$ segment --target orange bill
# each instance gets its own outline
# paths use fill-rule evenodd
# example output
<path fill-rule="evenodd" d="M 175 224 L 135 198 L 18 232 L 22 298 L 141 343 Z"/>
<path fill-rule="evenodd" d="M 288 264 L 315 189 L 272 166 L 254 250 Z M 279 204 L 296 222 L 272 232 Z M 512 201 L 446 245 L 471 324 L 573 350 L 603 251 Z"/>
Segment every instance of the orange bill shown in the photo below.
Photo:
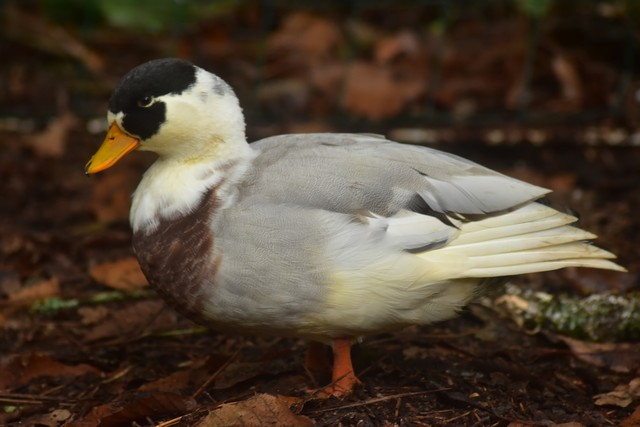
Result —
<path fill-rule="evenodd" d="M 112 166 L 125 155 L 139 147 L 140 143 L 139 139 L 127 134 L 120 129 L 118 125 L 114 122 L 110 127 L 103 143 L 96 153 L 92 157 L 85 166 L 85 175 L 93 174 L 106 169 Z"/>

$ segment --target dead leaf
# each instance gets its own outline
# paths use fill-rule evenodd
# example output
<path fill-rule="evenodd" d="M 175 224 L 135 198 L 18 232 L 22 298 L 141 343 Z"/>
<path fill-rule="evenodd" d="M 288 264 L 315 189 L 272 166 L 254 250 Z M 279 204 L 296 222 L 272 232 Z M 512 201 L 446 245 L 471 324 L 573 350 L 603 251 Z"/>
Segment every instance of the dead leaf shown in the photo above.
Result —
<path fill-rule="evenodd" d="M 182 370 L 176 371 L 167 376 L 151 382 L 143 384 L 142 386 L 137 389 L 140 391 L 158 391 L 167 392 L 171 391 L 176 392 L 181 392 L 187 388 L 192 383 L 196 373 L 201 373 L 190 369 L 186 370 Z"/>
<path fill-rule="evenodd" d="M 186 368 L 173 372 L 167 376 L 158 379 L 144 384 L 137 389 L 141 392 L 147 391 L 182 392 L 195 384 L 201 384 L 210 374 L 211 364 L 212 360 L 214 367 L 222 366 L 227 359 L 229 358 L 216 355 L 192 360 Z"/>
<path fill-rule="evenodd" d="M 28 237 L 20 233 L 16 233 L 6 229 L 2 229 L 0 232 L 0 253 L 5 256 L 14 255 L 23 252 L 34 253 L 37 249 L 33 241 Z"/>
<path fill-rule="evenodd" d="M 71 422 L 66 426 L 73 427 L 87 427 L 91 426 L 110 427 L 115 427 L 127 425 L 138 425 L 137 421 L 143 421 L 166 418 L 187 413 L 195 409 L 197 404 L 193 398 L 173 393 L 157 392 L 150 393 L 146 392 L 133 397 L 126 396 L 119 402 L 112 402 L 94 408 L 85 418 Z"/>
<path fill-rule="evenodd" d="M 95 325 L 95 327 L 87 332 L 84 337 L 84 342 L 92 342 L 105 339 L 127 337 L 137 334 L 169 329 L 176 326 L 177 316 L 173 310 L 167 309 L 163 302 L 159 300 L 149 300 L 134 303 L 122 308 L 112 308 L 109 312 L 107 317 Z"/>
<path fill-rule="evenodd" d="M 91 202 L 91 207 L 98 220 L 102 222 L 107 222 L 115 220 L 128 218 L 131 194 L 139 178 L 136 174 L 131 171 L 121 169 L 119 173 L 109 174 L 105 174 L 99 177 L 93 188 L 93 192 Z M 126 162 L 128 158 L 125 157 L 121 162 Z"/>
<path fill-rule="evenodd" d="M 404 30 L 392 36 L 381 39 L 377 44 L 375 51 L 376 63 L 383 64 L 391 62 L 393 59 L 402 55 L 413 55 L 420 51 L 420 42 L 415 33 L 407 30 Z"/>
<path fill-rule="evenodd" d="M 594 396 L 595 404 L 599 406 L 610 405 L 626 408 L 637 399 L 640 399 L 640 378 L 635 378 L 628 383 L 630 384 L 623 384 L 619 385 L 611 392 L 599 394 Z"/>
<path fill-rule="evenodd" d="M 559 335 L 552 335 L 556 338 L 562 341 L 569 346 L 575 357 L 584 362 L 600 367 L 606 367 L 616 372 L 625 373 L 633 372 L 640 364 L 640 344 L 632 343 L 597 343 L 582 341 Z"/>
<path fill-rule="evenodd" d="M 570 103 L 575 107 L 579 107 L 581 103 L 583 96 L 582 82 L 575 64 L 567 55 L 560 53 L 556 53 L 551 60 L 551 67 L 560 84 L 563 100 Z"/>
<path fill-rule="evenodd" d="M 410 102 L 423 95 L 426 89 L 426 80 L 410 76 L 394 75 L 390 68 L 378 66 L 361 61 L 356 61 L 348 72 L 346 81 L 344 107 L 354 114 L 366 117 L 372 120 L 378 120 L 396 115 L 402 111 Z"/>
<path fill-rule="evenodd" d="M 276 375 L 287 371 L 291 368 L 279 360 L 268 362 L 236 362 L 230 363 L 222 373 L 218 377 L 214 383 L 213 389 L 224 389 L 232 387 L 237 384 L 262 375 Z"/>
<path fill-rule="evenodd" d="M 581 423 L 577 422 L 571 422 L 558 424 L 550 422 L 548 423 L 544 423 L 545 426 L 550 427 L 585 427 L 585 425 Z M 514 422 L 509 423 L 507 427 L 531 427 L 538 424 L 527 422 L 514 421 Z"/>
<path fill-rule="evenodd" d="M 318 59 L 327 57 L 342 39 L 342 35 L 336 23 L 308 12 L 296 12 L 287 16 L 283 21 L 282 27 L 272 35 L 268 41 L 268 49 L 275 55 L 280 55 L 288 53 L 292 55 L 301 55 L 297 58 L 303 61 L 314 61 Z"/>
<path fill-rule="evenodd" d="M 266 394 L 258 394 L 246 400 L 222 405 L 208 414 L 205 418 L 195 425 L 197 427 L 230 426 L 240 426 L 253 427 L 279 425 L 277 426 L 289 426 L 295 427 L 304 426 L 313 426 L 314 422 L 307 417 L 294 414 L 290 409 L 292 405 L 303 402 L 296 398 Z"/>
<path fill-rule="evenodd" d="M 12 293 L 8 294 L 9 301 L 15 306 L 26 307 L 30 306 L 33 302 L 60 295 L 60 288 L 59 279 L 54 277 L 54 278 L 41 280 L 33 284 L 27 285 Z"/>
<path fill-rule="evenodd" d="M 344 78 L 346 69 L 347 69 L 345 63 L 341 61 L 323 61 L 323 62 L 312 68 L 309 73 L 308 80 L 314 89 L 330 99 L 338 99 L 341 91 L 341 84 Z M 334 108 L 332 103 L 330 110 Z"/>
<path fill-rule="evenodd" d="M 109 309 L 104 306 L 88 306 L 78 308 L 77 312 L 81 317 L 81 323 L 84 325 L 92 325 L 102 321 L 107 317 L 109 313 Z"/>
<path fill-rule="evenodd" d="M 91 278 L 100 283 L 111 288 L 124 291 L 141 289 L 148 286 L 148 283 L 140 268 L 138 261 L 133 257 L 115 261 L 102 263 L 92 267 L 90 273 Z"/>
<path fill-rule="evenodd" d="M 17 389 L 35 378 L 44 377 L 76 377 L 89 374 L 100 375 L 101 371 L 94 367 L 86 364 L 68 365 L 57 361 L 47 354 L 35 353 L 28 354 L 13 354 L 3 358 L 0 361 L 0 390 L 6 391 Z"/>
<path fill-rule="evenodd" d="M 548 427 L 585 427 L 585 424 L 578 422 L 568 422 L 566 423 L 561 423 L 557 424 L 553 423 L 548 425 Z"/>
<path fill-rule="evenodd" d="M 50 427 L 56 427 L 61 425 L 67 421 L 72 415 L 70 411 L 66 409 L 58 409 L 46 414 L 40 414 L 21 420 L 20 423 L 27 426 Z"/>
<path fill-rule="evenodd" d="M 44 157 L 59 158 L 64 154 L 68 140 L 69 131 L 78 123 L 78 118 L 70 112 L 67 111 L 53 120 L 43 132 L 30 135 L 25 135 L 24 140 L 25 144 L 33 149 L 39 156 Z"/>
<path fill-rule="evenodd" d="M 620 427 L 640 427 L 640 407 L 639 405 L 630 416 L 625 419 L 620 423 Z"/>

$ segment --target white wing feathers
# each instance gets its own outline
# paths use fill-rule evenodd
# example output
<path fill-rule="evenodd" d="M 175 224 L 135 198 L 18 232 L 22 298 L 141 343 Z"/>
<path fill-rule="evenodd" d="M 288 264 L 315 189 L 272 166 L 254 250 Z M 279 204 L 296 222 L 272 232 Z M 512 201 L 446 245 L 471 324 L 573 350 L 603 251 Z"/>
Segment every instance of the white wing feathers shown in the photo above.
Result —
<path fill-rule="evenodd" d="M 435 217 L 427 215 L 420 214 L 403 209 L 393 216 L 389 218 L 370 213 L 371 217 L 369 220 L 370 225 L 382 228 L 386 230 L 386 240 L 392 244 L 404 250 L 411 251 L 432 249 L 435 247 L 443 246 L 459 235 L 459 229 L 460 221 L 451 218 L 452 226 L 445 224 Z"/>
<path fill-rule="evenodd" d="M 610 261 L 615 255 L 589 244 L 586 240 L 596 237 L 592 233 L 567 225 L 576 221 L 575 218 L 538 203 L 532 203 L 509 213 L 478 221 L 461 224 L 459 235 L 445 247 L 417 254 L 433 267 L 437 279 L 496 277 L 553 270 L 565 267 L 589 267 L 625 271 L 622 267 Z"/>

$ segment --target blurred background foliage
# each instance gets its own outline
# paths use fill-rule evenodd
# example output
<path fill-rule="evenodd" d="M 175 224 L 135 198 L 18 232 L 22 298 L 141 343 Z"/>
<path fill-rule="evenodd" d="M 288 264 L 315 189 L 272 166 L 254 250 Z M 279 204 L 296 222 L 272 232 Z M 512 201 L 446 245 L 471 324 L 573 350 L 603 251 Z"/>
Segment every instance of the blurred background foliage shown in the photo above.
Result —
<path fill-rule="evenodd" d="M 242 0 L 196 1 L 192 0 L 139 0 L 135 1 L 117 0 L 40 0 L 40 6 L 44 14 L 54 22 L 61 24 L 89 30 L 98 25 L 108 25 L 135 33 L 144 32 L 154 34 L 179 31 L 183 31 L 194 25 L 199 21 L 210 17 L 223 15 L 240 4 Z"/>
<path fill-rule="evenodd" d="M 70 107 L 82 115 L 98 114 L 103 105 L 94 105 L 111 91 L 118 78 L 131 67 L 154 57 L 182 56 L 218 73 L 235 87 L 258 136 L 293 128 L 300 131 L 340 129 L 385 131 L 399 129 L 396 138 L 420 142 L 435 140 L 424 128 L 441 128 L 453 125 L 484 128 L 506 123 L 526 123 L 569 126 L 592 125 L 620 126 L 626 130 L 622 138 L 627 143 L 640 124 L 640 0 L 489 0 L 473 2 L 461 0 L 280 1 L 236 0 L 0 0 L 2 27 L 0 78 L 9 83 L 0 92 L 0 116 L 53 116 L 59 109 L 59 94 L 48 94 L 25 108 L 35 98 L 39 82 L 52 78 L 38 74 L 47 71 L 66 94 Z M 565 131 L 554 130 L 542 140 L 570 140 Z M 597 130 L 579 138 L 583 142 L 604 139 Z M 482 136 L 500 142 L 509 137 L 499 134 Z M 478 135 L 462 133 L 451 138 L 468 140 Z M 524 138 L 535 144 L 540 134 Z M 279 128 L 268 125 L 276 120 L 284 124 Z M 34 53 L 43 54 L 36 65 Z"/>
<path fill-rule="evenodd" d="M 140 0 L 136 1 L 118 0 L 37 0 L 37 5 L 50 19 L 58 23 L 79 26 L 106 24 L 136 32 L 143 31 L 158 33 L 188 27 L 210 17 L 222 15 L 252 0 Z M 398 7 L 413 8 L 428 6 L 448 8 L 451 14 L 450 18 L 462 17 L 464 11 L 476 14 L 483 11 L 500 11 L 505 14 L 519 13 L 535 19 L 542 18 L 549 14 L 559 17 L 566 13 L 595 9 L 604 15 L 624 15 L 636 23 L 640 23 L 640 3 L 634 0 L 574 0 L 570 1 L 552 0 L 492 0 L 471 2 L 460 0 L 404 0 L 396 1 L 382 0 L 366 1 L 352 0 L 348 1 L 332 0 L 321 2 L 307 0 L 295 1 L 261 1 L 264 7 L 306 8 L 332 10 L 366 8 Z M 19 0 L 5 0 L 5 2 L 15 1 L 25 3 Z"/>

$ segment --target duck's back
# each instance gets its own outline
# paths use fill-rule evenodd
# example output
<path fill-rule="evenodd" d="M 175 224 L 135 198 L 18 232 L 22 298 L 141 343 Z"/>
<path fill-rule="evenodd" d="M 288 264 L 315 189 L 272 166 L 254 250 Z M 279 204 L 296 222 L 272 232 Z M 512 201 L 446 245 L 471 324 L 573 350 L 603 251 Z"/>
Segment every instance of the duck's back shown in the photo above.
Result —
<path fill-rule="evenodd" d="M 253 143 L 252 147 L 259 153 L 243 191 L 246 196 L 259 195 L 277 203 L 284 203 L 348 213 L 370 211 L 379 215 L 390 216 L 402 209 L 476 217 L 508 210 L 544 196 L 548 190 L 511 178 L 460 157 L 426 147 L 399 144 L 374 135 L 346 134 L 299 134 L 270 137 Z"/>

